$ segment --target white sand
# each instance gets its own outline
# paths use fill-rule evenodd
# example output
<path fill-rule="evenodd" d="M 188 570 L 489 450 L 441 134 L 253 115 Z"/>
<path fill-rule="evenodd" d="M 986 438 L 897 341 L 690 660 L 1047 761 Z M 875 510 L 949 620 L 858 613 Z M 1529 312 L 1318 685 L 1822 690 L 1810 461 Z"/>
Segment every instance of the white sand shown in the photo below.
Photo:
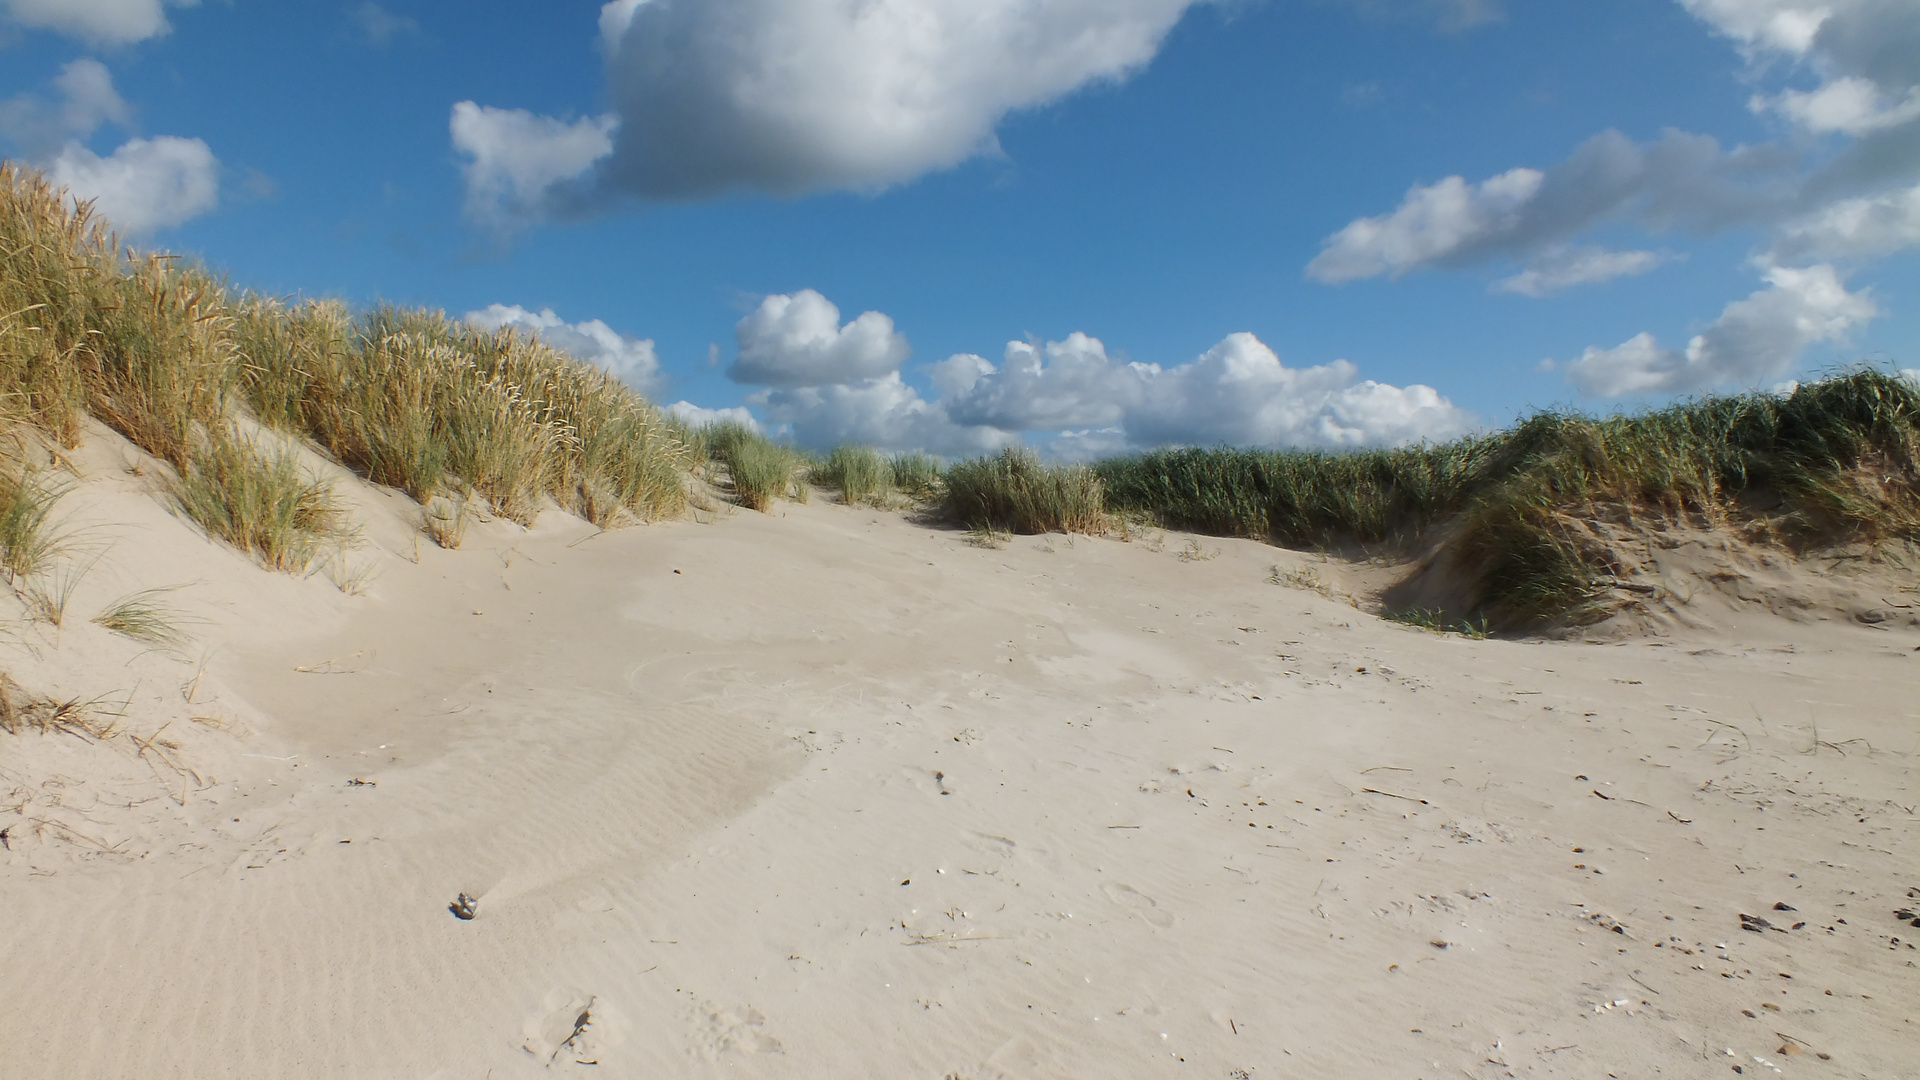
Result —
<path fill-rule="evenodd" d="M 12 825 L 0 865 L 1 1077 L 516 1077 L 563 1070 L 617 1077 L 1617 1077 L 1750 1075 L 1913 1077 L 1920 1052 L 1920 931 L 1893 919 L 1919 881 L 1920 632 L 1716 610 L 1668 637 L 1607 644 L 1477 641 L 1391 625 L 1317 594 L 1267 583 L 1268 568 L 1313 560 L 1250 542 L 1201 540 L 1209 559 L 1180 559 L 1180 544 L 1025 538 L 991 551 L 889 514 L 820 504 L 602 534 L 554 512 L 534 529 L 478 524 L 457 553 L 413 545 L 401 501 L 360 487 L 371 593 L 265 573 L 186 530 L 97 447 L 75 501 L 108 549 L 56 645 L 45 627 L 20 630 L 5 668 L 34 689 L 133 689 L 126 730 L 146 738 L 166 720 L 172 765 L 154 765 L 123 737 L 92 747 L 70 736 L 0 736 L 0 825 Z M 181 661 L 108 635 L 83 617 L 133 586 L 175 583 L 199 643 Z M 459 892 L 479 898 L 473 922 L 448 913 Z M 1783 929 L 1743 932 L 1741 912 Z"/>

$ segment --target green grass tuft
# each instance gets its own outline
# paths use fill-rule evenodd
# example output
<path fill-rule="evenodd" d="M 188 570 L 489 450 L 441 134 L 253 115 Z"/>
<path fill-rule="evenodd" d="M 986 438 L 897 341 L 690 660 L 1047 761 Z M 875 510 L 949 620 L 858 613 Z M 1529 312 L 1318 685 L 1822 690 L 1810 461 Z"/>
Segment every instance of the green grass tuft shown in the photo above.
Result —
<path fill-rule="evenodd" d="M 292 449 L 266 451 L 238 437 L 224 436 L 210 440 L 197 450 L 186 469 L 172 483 L 170 493 L 177 509 L 212 535 L 251 555 L 270 569 L 305 572 L 328 544 L 344 536 L 347 528 L 330 483 L 312 476 L 302 467 Z"/>
<path fill-rule="evenodd" d="M 805 503 L 809 496 L 809 472 L 816 467 L 808 456 L 788 445 L 775 442 L 753 428 L 730 420 L 704 427 L 702 434 L 713 460 L 725 465 L 736 500 L 745 507 L 764 512 L 778 499 L 789 499 Z"/>
<path fill-rule="evenodd" d="M 819 465 L 812 470 L 810 479 L 821 486 L 838 492 L 843 502 L 850 505 L 863 504 L 885 507 L 889 504 L 896 489 L 892 463 L 873 448 L 865 446 L 843 445 L 834 448 Z"/>
<path fill-rule="evenodd" d="M 52 508 L 70 490 L 63 486 L 48 486 L 31 470 L 14 471 L 0 468 L 0 568 L 13 583 L 40 572 L 67 547 L 67 537 L 55 530 L 49 521 Z"/>
<path fill-rule="evenodd" d="M 1616 567 L 1588 522 L 1724 524 L 1736 520 L 1791 545 L 1920 535 L 1920 388 L 1886 372 L 1862 370 L 1803 385 L 1786 398 L 1765 394 L 1711 397 L 1646 413 L 1600 419 L 1547 411 L 1506 431 L 1433 446 L 1336 454 L 1304 451 L 1168 450 L 1098 463 L 1109 507 L 1151 515 L 1168 526 L 1318 549 L 1353 544 L 1399 546 L 1436 535 L 1476 596 L 1472 613 L 1502 628 L 1593 618 Z"/>
<path fill-rule="evenodd" d="M 205 270 L 124 248 L 105 223 L 34 171 L 0 161 L 0 419 L 23 422 L 64 447 L 77 445 L 83 415 L 90 413 L 185 476 L 195 517 L 225 539 L 231 531 L 219 517 L 245 514 L 258 492 L 213 493 L 208 482 L 254 477 L 257 470 L 231 468 L 237 409 L 284 434 L 306 438 L 368 479 L 400 488 L 423 504 L 443 495 L 479 498 L 494 512 L 526 524 L 551 501 L 602 526 L 671 516 L 684 510 L 691 456 L 668 418 L 611 376 L 512 330 L 483 331 L 434 312 L 383 306 L 358 317 L 336 302 L 285 303 L 251 294 L 236 296 Z"/>
<path fill-rule="evenodd" d="M 187 641 L 180 627 L 181 617 L 172 607 L 161 602 L 160 598 L 174 590 L 170 588 L 156 588 L 139 591 L 116 600 L 94 617 L 92 621 L 115 633 L 164 647 L 177 647 Z"/>
<path fill-rule="evenodd" d="M 910 452 L 894 455 L 889 462 L 895 487 L 900 493 L 917 502 L 930 502 L 941 498 L 944 492 L 944 473 L 939 459 L 924 453 Z"/>
<path fill-rule="evenodd" d="M 1043 465 L 1031 450 L 1009 449 L 996 456 L 957 462 L 946 471 L 944 509 L 949 518 L 967 525 L 1002 529 L 1030 535 L 1052 531 L 1090 533 L 1101 531 L 1104 522 L 1102 480 L 1093 470 L 1081 465 Z"/>

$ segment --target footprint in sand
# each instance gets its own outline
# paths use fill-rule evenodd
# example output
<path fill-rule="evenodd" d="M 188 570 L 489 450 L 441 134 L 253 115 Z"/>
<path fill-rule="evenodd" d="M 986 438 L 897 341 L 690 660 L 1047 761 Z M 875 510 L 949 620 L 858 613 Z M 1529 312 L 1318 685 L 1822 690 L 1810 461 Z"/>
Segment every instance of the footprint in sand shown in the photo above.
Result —
<path fill-rule="evenodd" d="M 1152 925 L 1163 929 L 1171 926 L 1174 921 L 1173 915 L 1161 910 L 1154 899 L 1125 884 L 1106 884 L 1101 887 L 1110 900 L 1139 914 Z"/>
<path fill-rule="evenodd" d="M 694 1006 L 695 1042 L 709 1060 L 718 1060 L 721 1055 L 729 1053 L 750 1054 L 779 1054 L 784 1052 L 781 1042 L 764 1031 L 766 1017 L 756 1009 L 748 1007 L 720 1009 L 711 1002 L 697 1001 Z"/>
<path fill-rule="evenodd" d="M 967 847 L 984 854 L 1006 858 L 1012 856 L 1018 846 L 1015 841 L 1008 838 L 989 834 L 975 833 L 963 841 Z"/>

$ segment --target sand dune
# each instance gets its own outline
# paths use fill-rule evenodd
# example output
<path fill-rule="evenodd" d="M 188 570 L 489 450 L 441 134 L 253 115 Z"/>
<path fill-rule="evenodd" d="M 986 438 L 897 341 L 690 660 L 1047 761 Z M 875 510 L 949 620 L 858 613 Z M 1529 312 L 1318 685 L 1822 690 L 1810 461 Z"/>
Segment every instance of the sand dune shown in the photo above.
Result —
<path fill-rule="evenodd" d="M 1313 558 L 1239 540 L 1145 542 L 1025 537 L 991 550 L 893 514 L 823 504 L 603 533 L 555 512 L 530 529 L 484 522 L 452 553 L 414 542 L 403 502 L 357 486 L 367 592 L 263 572 L 166 515 L 98 434 L 76 504 L 107 551 L 75 610 L 136 585 L 173 582 L 198 643 L 177 657 L 141 648 L 75 618 L 56 642 L 40 627 L 7 646 L 15 678 L 56 695 L 88 678 L 132 687 L 124 730 L 145 740 L 167 722 L 167 764 L 120 739 L 0 735 L 11 847 L 0 853 L 0 946 L 13 992 L 0 1013 L 0 1077 L 513 1077 L 565 1072 L 641 1077 L 1403 1077 L 1808 1075 L 1898 1078 L 1920 1061 L 1919 932 L 1893 914 L 1920 905 L 1918 631 L 1900 620 L 1791 622 L 1729 602 L 1661 635 L 1613 643 L 1476 640 L 1400 626 L 1268 577 Z M 478 899 L 470 922 L 447 909 L 461 892 Z"/>

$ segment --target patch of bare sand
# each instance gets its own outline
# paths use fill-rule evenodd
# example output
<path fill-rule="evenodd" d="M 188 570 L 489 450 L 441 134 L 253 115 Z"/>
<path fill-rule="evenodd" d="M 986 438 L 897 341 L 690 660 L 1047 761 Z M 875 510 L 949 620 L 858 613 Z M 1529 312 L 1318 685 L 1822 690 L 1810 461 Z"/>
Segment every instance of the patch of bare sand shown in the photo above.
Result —
<path fill-rule="evenodd" d="M 457 553 L 410 546 L 405 518 L 370 495 L 367 594 L 265 574 L 154 519 L 140 557 L 193 581 L 217 648 L 204 677 L 239 722 L 189 748 L 205 777 L 140 857 L 81 859 L 54 841 L 0 855 L 0 945 L 15 992 L 0 1013 L 0 1076 L 533 1076 L 555 1071 L 688 1077 L 1631 1076 L 1793 1072 L 1896 1078 L 1920 1057 L 1912 929 L 1892 913 L 1915 904 L 1918 635 L 1908 627 L 1735 618 L 1621 643 L 1475 641 L 1388 624 L 1274 573 L 1310 560 L 1252 543 L 1204 539 L 1197 558 L 1180 546 L 1021 537 L 993 551 L 884 513 L 822 505 L 602 534 L 555 513 L 531 530 L 481 522 Z M 447 910 L 459 892 L 478 898 L 471 922 Z"/>

